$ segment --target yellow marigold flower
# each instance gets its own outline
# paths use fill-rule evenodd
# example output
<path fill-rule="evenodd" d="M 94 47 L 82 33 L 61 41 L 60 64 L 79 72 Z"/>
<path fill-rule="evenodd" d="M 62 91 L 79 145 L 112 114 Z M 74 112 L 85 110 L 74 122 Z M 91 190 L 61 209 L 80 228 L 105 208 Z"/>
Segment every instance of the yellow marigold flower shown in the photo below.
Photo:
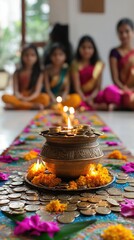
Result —
<path fill-rule="evenodd" d="M 44 173 L 46 168 L 45 167 L 42 163 L 36 164 L 38 163 L 34 163 L 29 167 L 28 171 L 27 178 L 30 180 L 34 178 L 34 177 L 39 175 L 40 173 Z"/>
<path fill-rule="evenodd" d="M 70 180 L 68 189 L 73 190 L 77 189 L 77 183 L 75 181 L 71 181 Z"/>
<path fill-rule="evenodd" d="M 80 176 L 76 181 L 77 185 L 79 186 L 83 186 L 87 184 L 87 181 L 85 176 Z"/>
<path fill-rule="evenodd" d="M 37 152 L 33 150 L 30 151 L 24 155 L 24 159 L 28 161 L 33 159 L 37 157 L 38 156 L 38 152 Z"/>
<path fill-rule="evenodd" d="M 99 136 L 99 138 L 106 139 L 108 136 L 106 134 L 102 134 L 104 135 Z"/>
<path fill-rule="evenodd" d="M 110 226 L 105 230 L 104 231 L 101 235 L 102 239 L 105 240 L 134 240 L 134 236 L 131 230 L 128 229 L 121 224 L 116 224 L 118 225 L 114 225 Z"/>
<path fill-rule="evenodd" d="M 46 205 L 46 210 L 50 212 L 64 212 L 67 208 L 67 204 L 60 203 L 60 201 L 58 200 L 51 200 L 53 201 L 49 201 L 51 202 Z"/>
<path fill-rule="evenodd" d="M 119 150 L 115 150 L 111 152 L 108 156 L 109 159 L 114 159 L 123 160 L 127 161 L 127 156 L 123 155 L 122 154 Z"/>

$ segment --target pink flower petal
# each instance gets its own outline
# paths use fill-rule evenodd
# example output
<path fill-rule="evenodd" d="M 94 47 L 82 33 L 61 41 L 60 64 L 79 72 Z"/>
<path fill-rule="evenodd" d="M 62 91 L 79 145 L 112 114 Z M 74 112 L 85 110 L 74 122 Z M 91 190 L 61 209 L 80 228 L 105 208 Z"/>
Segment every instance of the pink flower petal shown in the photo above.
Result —
<path fill-rule="evenodd" d="M 4 155 L 0 156 L 0 162 L 10 163 L 11 162 L 16 161 L 20 158 L 13 158 L 12 156 L 8 155 Z"/>
<path fill-rule="evenodd" d="M 118 146 L 119 144 L 119 143 L 112 141 L 106 141 L 105 143 L 109 146 Z"/>
<path fill-rule="evenodd" d="M 101 131 L 106 132 L 111 132 L 111 129 L 107 126 L 103 126 L 105 127 L 102 127 Z"/>
<path fill-rule="evenodd" d="M 134 217 L 134 200 L 131 200 L 125 199 L 125 202 L 123 203 L 121 203 L 121 212 L 122 216 L 127 217 Z"/>
<path fill-rule="evenodd" d="M 124 171 L 125 172 L 127 173 L 134 172 L 134 162 L 131 162 L 127 163 L 121 167 Z"/>
<path fill-rule="evenodd" d="M 55 233 L 59 231 L 60 230 L 57 224 L 58 223 L 52 222 L 47 222 L 41 221 L 39 216 L 37 215 L 33 215 L 35 216 L 28 217 L 23 220 L 21 221 L 23 222 L 17 222 L 17 225 L 14 230 L 14 234 L 16 235 L 25 234 L 29 232 L 30 235 L 40 236 L 41 233 L 46 233 L 51 237 L 53 237 Z"/>
<path fill-rule="evenodd" d="M 5 180 L 3 181 L 8 180 L 9 174 L 7 174 L 0 172 L 0 180 Z"/>

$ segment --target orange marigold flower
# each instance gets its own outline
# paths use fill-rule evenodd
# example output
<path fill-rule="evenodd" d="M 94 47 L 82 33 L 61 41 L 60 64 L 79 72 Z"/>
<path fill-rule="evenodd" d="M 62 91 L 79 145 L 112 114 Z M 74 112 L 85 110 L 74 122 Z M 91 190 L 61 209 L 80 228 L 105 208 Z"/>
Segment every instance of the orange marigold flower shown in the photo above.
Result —
<path fill-rule="evenodd" d="M 125 227 L 121 224 L 116 224 L 118 225 L 112 225 L 110 226 L 106 229 L 104 231 L 101 235 L 102 239 L 105 240 L 134 240 L 134 236 L 132 232 L 132 231 Z"/>
<path fill-rule="evenodd" d="M 70 180 L 68 189 L 72 190 L 76 190 L 77 188 L 77 183 L 75 181 L 71 181 Z"/>
<path fill-rule="evenodd" d="M 119 150 L 115 150 L 111 152 L 108 156 L 109 159 L 114 159 L 123 160 L 127 161 L 127 156 L 123 155 L 122 154 Z"/>
<path fill-rule="evenodd" d="M 56 177 L 56 175 L 54 174 L 49 174 L 41 173 L 37 176 L 34 176 L 34 177 L 31 182 L 36 185 L 43 185 L 49 187 L 54 187 L 60 184 L 61 183 L 61 179 Z"/>
<path fill-rule="evenodd" d="M 30 151 L 24 155 L 24 159 L 28 161 L 33 159 L 37 157 L 38 156 L 38 152 L 33 150 Z"/>
<path fill-rule="evenodd" d="M 67 204 L 60 203 L 60 201 L 58 200 L 51 200 L 53 201 L 49 201 L 51 202 L 46 205 L 46 210 L 50 212 L 64 212 L 67 208 Z"/>

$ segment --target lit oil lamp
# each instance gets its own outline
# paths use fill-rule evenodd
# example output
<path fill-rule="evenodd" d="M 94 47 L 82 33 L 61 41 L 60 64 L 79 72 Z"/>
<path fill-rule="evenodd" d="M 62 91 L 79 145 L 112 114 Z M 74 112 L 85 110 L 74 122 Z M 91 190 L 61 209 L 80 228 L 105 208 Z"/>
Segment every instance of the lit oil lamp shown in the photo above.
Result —
<path fill-rule="evenodd" d="M 28 172 L 27 178 L 30 180 L 31 179 L 35 176 L 39 174 L 40 173 L 44 173 L 45 169 L 46 169 L 45 164 L 41 162 L 40 164 L 39 160 L 39 158 L 36 163 L 34 163 L 29 167 Z"/>

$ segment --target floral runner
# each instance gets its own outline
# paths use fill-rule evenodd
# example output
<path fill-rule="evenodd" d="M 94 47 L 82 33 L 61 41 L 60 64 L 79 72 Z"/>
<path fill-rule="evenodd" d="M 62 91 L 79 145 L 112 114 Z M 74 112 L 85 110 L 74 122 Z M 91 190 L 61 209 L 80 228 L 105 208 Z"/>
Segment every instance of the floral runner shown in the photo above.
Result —
<path fill-rule="evenodd" d="M 37 157 L 44 142 L 44 138 L 38 134 L 45 129 L 55 125 L 61 123 L 61 116 L 56 114 L 52 111 L 41 111 L 36 115 L 20 134 L 13 142 L 4 152 L 0 157 L 0 179 L 4 179 L 2 174 L 9 174 L 9 181 L 0 181 L 0 195 L 2 200 L 2 196 L 4 190 L 3 188 L 4 184 L 10 185 L 10 179 L 15 176 L 20 177 L 22 172 L 26 172 L 31 163 L 36 161 Z M 78 113 L 77 111 L 76 116 L 80 123 L 90 124 L 100 131 L 104 131 L 104 135 L 99 138 L 99 142 L 103 151 L 104 155 L 101 163 L 106 166 L 113 171 L 115 175 L 121 172 L 121 166 L 126 164 L 126 161 L 120 158 L 119 154 L 125 155 L 127 159 L 127 163 L 131 162 L 132 163 L 134 159 L 130 152 L 127 150 L 122 142 L 112 130 L 101 120 L 99 116 L 93 113 L 83 112 L 85 113 Z M 78 216 L 75 220 L 75 222 L 79 222 L 88 220 L 97 219 L 97 222 L 83 231 L 76 237 L 72 239 L 90 239 L 99 239 L 99 229 L 103 229 L 108 222 L 121 222 L 125 225 L 126 219 L 120 213 L 112 212 L 110 214 L 106 215 L 85 216 L 83 215 Z M 0 220 L 1 224 L 0 229 L 0 239 L 30 239 L 28 238 L 18 238 L 13 235 L 13 224 L 11 220 L 4 215 L 1 210 L 0 215 Z M 109 188 L 115 188 L 124 191 L 124 188 L 129 186 L 130 182 L 134 183 L 132 178 L 132 181 L 124 183 L 119 183 L 115 181 Z M 111 160 L 108 156 L 115 150 L 118 151 L 111 156 Z M 132 224 L 133 220 L 132 218 L 129 218 L 128 225 Z M 129 179 L 134 177 L 134 173 L 129 173 Z M 129 165 L 128 167 L 134 167 Z"/>

